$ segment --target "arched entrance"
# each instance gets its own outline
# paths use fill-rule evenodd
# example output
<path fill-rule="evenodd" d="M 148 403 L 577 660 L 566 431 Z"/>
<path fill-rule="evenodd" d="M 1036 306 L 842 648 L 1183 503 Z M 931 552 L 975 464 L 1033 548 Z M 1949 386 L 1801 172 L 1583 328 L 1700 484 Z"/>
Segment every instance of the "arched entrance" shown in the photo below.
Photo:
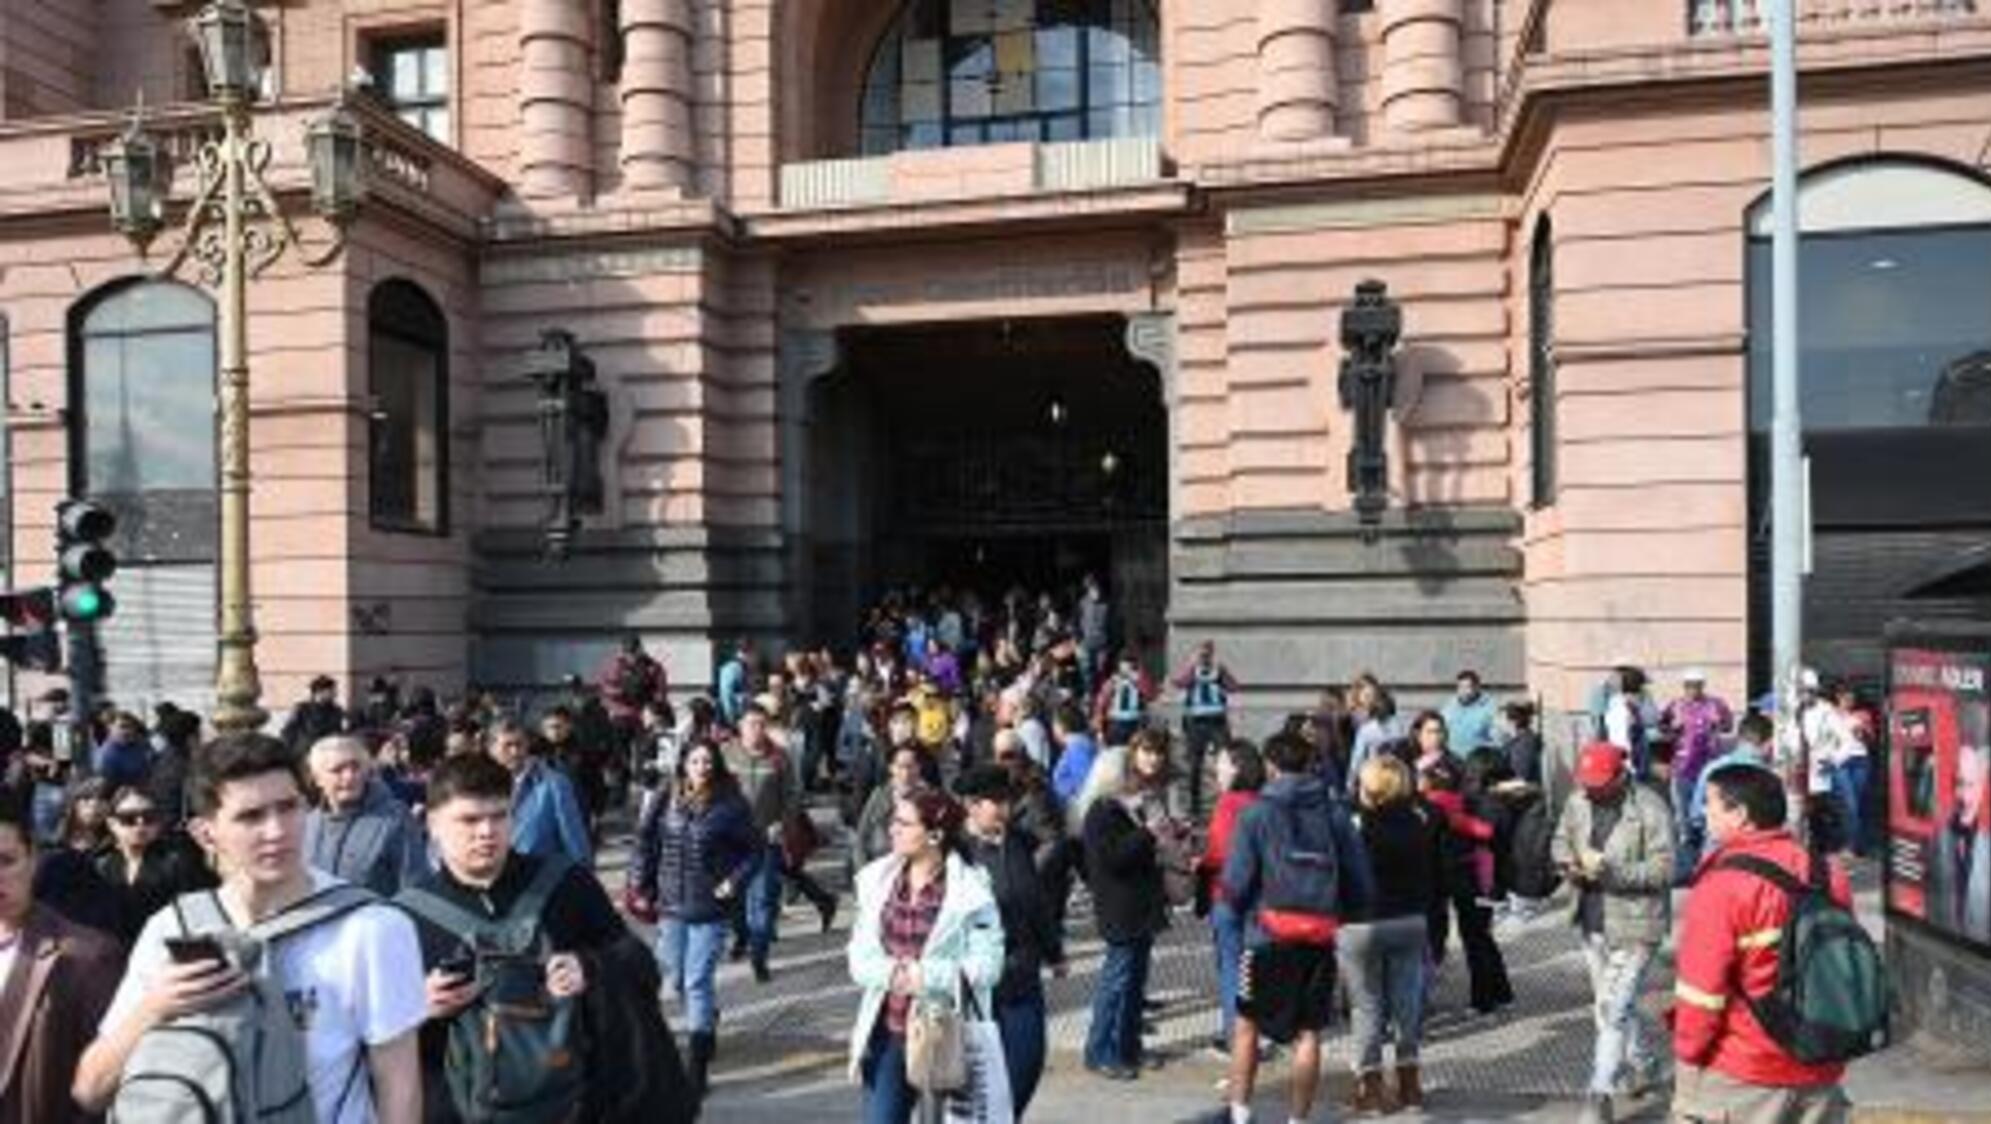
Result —
<path fill-rule="evenodd" d="M 1126 351 L 1127 318 L 1103 315 L 936 325 L 847 328 L 838 333 L 836 368 L 808 388 L 807 466 L 804 499 L 811 639 L 840 644 L 854 635 L 862 612 L 890 590 L 940 587 L 975 591 L 990 605 L 1013 589 L 1069 597 L 1089 573 L 1100 577 L 1114 608 L 1117 638 L 1159 658 L 1167 599 L 1168 421 L 1159 372 Z"/>

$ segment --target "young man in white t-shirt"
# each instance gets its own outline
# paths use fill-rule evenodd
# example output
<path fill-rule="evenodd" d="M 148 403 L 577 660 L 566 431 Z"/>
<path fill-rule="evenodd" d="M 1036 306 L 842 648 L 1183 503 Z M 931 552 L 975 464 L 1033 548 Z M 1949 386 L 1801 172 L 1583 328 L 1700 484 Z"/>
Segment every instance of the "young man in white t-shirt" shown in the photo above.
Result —
<path fill-rule="evenodd" d="M 320 1124 L 418 1124 L 422 1116 L 420 1065 L 416 1033 L 426 1015 L 420 953 L 413 922 L 391 906 L 380 904 L 360 908 L 274 945 L 273 968 L 304 1036 L 310 1085 Z M 221 736 L 196 753 L 189 781 L 190 832 L 214 860 L 222 880 L 217 902 L 238 928 L 275 916 L 336 881 L 307 867 L 303 855 L 305 805 L 301 776 L 284 743 L 258 733 Z M 180 931 L 170 907 L 149 919 L 132 951 L 126 975 L 78 1069 L 74 1092 L 79 1104 L 99 1112 L 112 1101 L 127 1060 L 146 1031 L 180 1016 L 212 1007 L 243 991 L 249 981 L 237 968 L 216 962 L 173 963 L 163 942 Z"/>

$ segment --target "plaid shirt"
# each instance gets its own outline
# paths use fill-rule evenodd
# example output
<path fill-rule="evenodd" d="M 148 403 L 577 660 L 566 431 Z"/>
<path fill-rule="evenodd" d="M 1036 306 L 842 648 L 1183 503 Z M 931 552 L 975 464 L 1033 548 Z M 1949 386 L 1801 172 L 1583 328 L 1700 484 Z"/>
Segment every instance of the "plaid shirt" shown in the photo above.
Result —
<path fill-rule="evenodd" d="M 907 872 L 902 870 L 884 907 L 881 922 L 881 938 L 886 952 L 895 960 L 918 960 L 940 912 L 946 889 L 944 870 L 920 891 L 912 890 Z M 894 992 L 888 995 L 886 1006 L 886 1026 L 893 1035 L 904 1035 L 912 997 Z"/>

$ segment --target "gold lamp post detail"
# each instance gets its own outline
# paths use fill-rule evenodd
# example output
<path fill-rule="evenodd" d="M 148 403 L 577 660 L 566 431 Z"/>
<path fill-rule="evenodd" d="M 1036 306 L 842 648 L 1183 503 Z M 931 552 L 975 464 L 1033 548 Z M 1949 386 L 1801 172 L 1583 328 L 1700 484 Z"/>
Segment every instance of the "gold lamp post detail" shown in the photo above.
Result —
<path fill-rule="evenodd" d="M 204 283 L 221 289 L 219 357 L 220 575 L 220 627 L 214 724 L 223 731 L 255 730 L 264 723 L 251 602 L 249 497 L 251 481 L 246 285 L 291 248 L 312 268 L 328 264 L 343 250 L 347 228 L 364 196 L 363 138 L 359 124 L 342 101 L 308 129 L 306 139 L 314 209 L 333 226 L 331 244 L 321 253 L 307 253 L 297 230 L 278 205 L 264 177 L 271 158 L 269 142 L 253 137 L 250 111 L 263 86 L 267 40 L 258 18 L 239 0 L 213 0 L 188 25 L 200 53 L 209 92 L 222 111 L 223 137 L 203 144 L 198 153 L 200 189 L 181 223 L 178 246 L 157 273 L 170 276 L 192 257 Z M 132 124 L 105 159 L 113 222 L 142 252 L 164 224 L 165 198 L 172 182 L 157 144 L 146 135 L 136 112 Z"/>

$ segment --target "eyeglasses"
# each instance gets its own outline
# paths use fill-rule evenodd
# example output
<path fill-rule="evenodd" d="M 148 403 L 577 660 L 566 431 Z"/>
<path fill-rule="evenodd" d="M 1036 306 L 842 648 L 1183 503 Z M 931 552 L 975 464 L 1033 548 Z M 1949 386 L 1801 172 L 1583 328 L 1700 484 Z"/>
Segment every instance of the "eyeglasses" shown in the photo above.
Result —
<path fill-rule="evenodd" d="M 118 824 L 125 826 L 150 826 L 158 824 L 161 818 L 159 813 L 155 810 L 136 810 L 134 811 L 119 811 L 112 814 L 111 819 Z"/>

